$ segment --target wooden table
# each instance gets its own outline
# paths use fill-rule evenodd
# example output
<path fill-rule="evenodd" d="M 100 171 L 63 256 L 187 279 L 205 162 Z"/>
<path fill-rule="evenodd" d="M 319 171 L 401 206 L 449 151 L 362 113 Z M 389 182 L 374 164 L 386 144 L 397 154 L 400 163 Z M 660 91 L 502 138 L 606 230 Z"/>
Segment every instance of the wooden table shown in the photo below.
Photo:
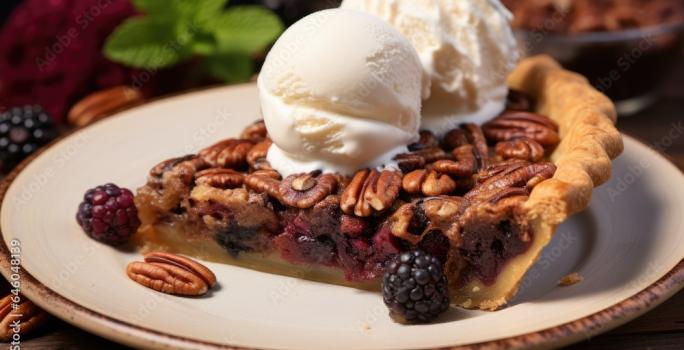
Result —
<path fill-rule="evenodd" d="M 608 348 L 626 350 L 635 349 L 684 350 L 684 290 L 649 313 L 615 330 L 570 347 L 570 349 L 604 349 Z M 641 140 L 648 144 L 657 145 L 669 135 L 673 136 L 673 144 L 660 150 L 674 162 L 679 168 L 684 170 L 684 64 L 664 90 L 663 97 L 656 105 L 635 116 L 620 119 L 618 125 L 620 130 Z M 30 340 L 22 341 L 22 349 L 72 349 L 77 350 L 104 349 L 108 350 L 129 348 L 108 341 L 80 330 L 59 320 L 54 320 Z"/>

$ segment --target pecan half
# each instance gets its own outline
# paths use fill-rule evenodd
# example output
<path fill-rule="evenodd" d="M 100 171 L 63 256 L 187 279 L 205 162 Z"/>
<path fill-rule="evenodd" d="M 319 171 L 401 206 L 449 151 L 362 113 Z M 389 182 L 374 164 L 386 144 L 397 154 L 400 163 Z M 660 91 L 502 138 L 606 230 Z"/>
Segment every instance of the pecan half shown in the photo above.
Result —
<path fill-rule="evenodd" d="M 544 148 L 537 142 L 532 139 L 526 137 L 522 137 L 507 141 L 502 141 L 496 144 L 495 149 L 496 154 L 503 160 L 516 159 L 526 160 L 532 162 L 537 162 L 543 159 L 545 152 Z"/>
<path fill-rule="evenodd" d="M 272 144 L 272 141 L 268 140 L 264 140 L 251 148 L 246 157 L 247 162 L 252 169 L 262 170 L 265 169 L 270 169 L 270 165 L 266 159 L 268 151 Z"/>
<path fill-rule="evenodd" d="M 476 184 L 481 184 L 496 176 L 507 173 L 525 166 L 531 163 L 523 160 L 516 159 L 512 159 L 502 162 L 493 164 L 486 168 L 478 172 L 474 177 Z"/>
<path fill-rule="evenodd" d="M 452 150 L 456 148 L 461 146 L 471 144 L 467 137 L 466 132 L 463 128 L 457 128 L 449 131 L 444 137 L 442 144 L 444 148 L 448 150 Z"/>
<path fill-rule="evenodd" d="M 263 120 L 259 120 L 248 126 L 244 129 L 240 136 L 240 139 L 250 140 L 254 142 L 260 142 L 264 140 L 268 137 L 267 129 Z"/>
<path fill-rule="evenodd" d="M 189 161 L 194 159 L 197 157 L 193 155 L 186 155 L 188 156 L 174 158 L 162 161 L 156 165 L 150 170 L 149 174 L 154 177 L 162 177 L 164 173 L 169 171 L 178 164 L 185 161 Z"/>
<path fill-rule="evenodd" d="M 497 201 L 501 199 L 504 194 L 506 198 L 512 193 L 519 195 L 523 192 L 527 193 L 540 182 L 553 176 L 557 167 L 553 164 L 548 162 L 532 163 L 521 161 L 513 161 L 502 165 L 498 165 L 491 169 L 487 169 L 479 176 L 477 185 L 463 197 L 471 201 Z M 505 190 L 511 193 L 501 192 Z"/>
<path fill-rule="evenodd" d="M 467 201 L 460 197 L 440 196 L 415 201 L 401 206 L 398 210 L 394 212 L 387 221 L 390 231 L 394 236 L 402 239 L 414 245 L 418 244 L 423 238 L 427 234 L 434 231 L 439 231 L 448 236 L 450 231 L 455 230 L 454 226 L 458 218 L 466 209 L 468 205 Z"/>
<path fill-rule="evenodd" d="M 451 156 L 440 147 L 430 147 L 432 148 L 427 148 L 413 152 L 413 154 L 417 155 L 423 158 L 426 164 L 427 164 L 443 159 L 447 159 Z"/>
<path fill-rule="evenodd" d="M 24 296 L 20 294 L 19 295 L 9 294 L 0 300 L 0 341 L 7 342 L 12 341 L 15 334 L 23 336 L 27 336 L 43 325 L 50 317 L 48 314 Z M 15 333 L 15 327 L 16 329 L 18 333 Z"/>
<path fill-rule="evenodd" d="M 249 188 L 258 193 L 266 193 L 271 197 L 280 200 L 280 187 L 281 183 L 279 180 L 280 176 L 276 171 L 260 170 L 246 176 L 243 183 Z"/>
<path fill-rule="evenodd" d="M 145 262 L 131 262 L 127 268 L 127 274 L 131 279 L 140 284 L 149 288 L 165 293 L 169 294 L 193 296 L 203 295 L 216 284 L 216 278 L 212 271 L 201 264 L 193 260 L 183 256 L 162 252 L 153 252 L 145 255 Z"/>
<path fill-rule="evenodd" d="M 491 121 L 483 125 L 483 131 L 487 138 L 493 141 L 509 141 L 516 138 L 525 137 L 532 139 L 547 148 L 554 148 L 560 141 L 560 137 L 558 133 L 558 126 L 554 121 L 547 117 L 542 115 L 530 112 L 514 111 L 508 111 Z"/>
<path fill-rule="evenodd" d="M 206 148 L 199 152 L 199 157 L 212 167 L 220 167 L 237 169 L 244 167 L 247 163 L 247 155 L 254 145 L 253 141 L 242 139 L 228 139 L 219 142 L 211 146 Z"/>
<path fill-rule="evenodd" d="M 292 207 L 296 207 L 302 209 L 310 208 L 335 191 L 337 184 L 337 180 L 335 176 L 331 174 L 320 174 L 320 172 L 313 172 L 306 174 L 297 174 L 289 176 L 280 183 L 280 198 L 283 203 Z"/>
<path fill-rule="evenodd" d="M 255 170 L 252 174 L 253 175 L 261 176 L 265 176 L 273 179 L 280 180 L 282 179 L 281 175 L 276 170 L 270 169 L 263 169 L 259 170 Z"/>
<path fill-rule="evenodd" d="M 457 148 L 452 152 L 454 156 L 455 160 L 440 160 L 432 164 L 434 169 L 442 173 L 464 178 L 470 177 L 479 170 L 478 159 L 476 155 L 475 148 L 471 145 L 464 145 Z"/>
<path fill-rule="evenodd" d="M 480 127 L 475 124 L 467 123 L 456 129 L 450 131 L 445 137 L 443 141 L 444 147 L 452 150 L 453 160 L 442 160 L 435 163 L 435 169 L 441 172 L 452 175 L 466 178 L 471 176 L 478 171 L 488 166 L 489 162 L 489 151 L 486 139 Z"/>
<path fill-rule="evenodd" d="M 439 160 L 451 158 L 449 154 L 439 147 L 428 147 L 412 152 L 399 154 L 393 158 L 397 163 L 398 166 L 405 174 L 413 170 L 424 168 L 428 164 Z"/>
<path fill-rule="evenodd" d="M 351 182 L 346 188 L 341 196 L 340 205 L 343 212 L 350 215 L 353 214 L 360 217 L 367 217 L 371 215 L 375 212 L 381 212 L 391 207 L 398 196 L 400 191 L 401 179 L 401 175 L 398 171 L 386 170 L 381 171 L 364 169 L 356 173 Z"/>
<path fill-rule="evenodd" d="M 448 194 L 454 191 L 457 187 L 457 183 L 447 175 L 442 174 L 434 170 L 419 169 L 405 175 L 402 181 L 402 187 L 408 194 L 417 194 L 421 193 L 426 196 L 436 196 Z"/>
<path fill-rule="evenodd" d="M 206 185 L 217 188 L 228 189 L 240 187 L 244 182 L 244 176 L 243 174 L 231 169 L 215 168 L 211 168 L 198 172 L 195 176 L 195 183 L 198 185 Z"/>
<path fill-rule="evenodd" d="M 426 164 L 425 160 L 422 156 L 412 153 L 403 153 L 394 157 L 394 159 L 397 163 L 398 167 L 403 171 L 401 172 L 407 173 L 414 170 L 424 168 Z"/>
<path fill-rule="evenodd" d="M 192 184 L 192 181 L 196 172 L 205 168 L 206 168 L 206 163 L 201 159 L 194 155 L 190 155 L 182 157 L 176 158 L 163 161 L 151 169 L 150 176 L 157 179 L 163 178 L 166 173 L 171 172 L 173 173 L 171 178 L 178 179 L 184 184 L 188 185 Z"/>
<path fill-rule="evenodd" d="M 467 123 L 461 127 L 466 131 L 466 135 L 470 144 L 473 145 L 475 157 L 477 158 L 479 168 L 484 168 L 488 166 L 488 161 L 489 151 L 486 138 L 482 129 L 478 125 L 471 123 Z"/>
<path fill-rule="evenodd" d="M 430 131 L 424 130 L 419 133 L 420 137 L 418 141 L 408 146 L 409 151 L 413 152 L 425 149 L 429 149 L 439 147 L 439 142 L 435 135 Z"/>
<path fill-rule="evenodd" d="M 75 104 L 70 110 L 67 118 L 69 123 L 77 127 L 82 127 L 88 125 L 105 118 L 117 112 L 142 104 L 144 101 L 144 97 L 140 90 L 126 86 L 117 86 L 112 88 L 96 92 L 84 98 Z"/>

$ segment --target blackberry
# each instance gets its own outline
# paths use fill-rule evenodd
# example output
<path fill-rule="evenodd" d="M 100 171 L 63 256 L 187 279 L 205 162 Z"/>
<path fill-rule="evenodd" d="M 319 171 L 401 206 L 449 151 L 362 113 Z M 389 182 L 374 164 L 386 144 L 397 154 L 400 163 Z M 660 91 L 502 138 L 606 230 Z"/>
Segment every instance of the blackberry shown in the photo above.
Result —
<path fill-rule="evenodd" d="M 83 202 L 80 203 L 76 218 L 78 223 L 89 236 L 94 239 L 101 242 L 112 245 L 119 245 L 127 242 L 130 238 L 137 230 L 140 224 L 133 198 L 133 194 L 129 189 L 121 188 L 111 183 L 88 190 L 85 194 Z"/>
<path fill-rule="evenodd" d="M 30 106 L 16 107 L 0 114 L 0 171 L 7 173 L 20 162 L 39 148 L 54 139 L 57 135 L 57 129 L 50 116 L 45 113 L 40 106 Z"/>
<path fill-rule="evenodd" d="M 419 250 L 406 252 L 394 257 L 389 263 L 383 279 L 383 300 L 390 310 L 390 314 L 395 321 L 402 323 L 426 323 L 431 321 L 447 310 L 450 304 L 446 277 L 443 272 L 441 263 L 439 259 Z"/>

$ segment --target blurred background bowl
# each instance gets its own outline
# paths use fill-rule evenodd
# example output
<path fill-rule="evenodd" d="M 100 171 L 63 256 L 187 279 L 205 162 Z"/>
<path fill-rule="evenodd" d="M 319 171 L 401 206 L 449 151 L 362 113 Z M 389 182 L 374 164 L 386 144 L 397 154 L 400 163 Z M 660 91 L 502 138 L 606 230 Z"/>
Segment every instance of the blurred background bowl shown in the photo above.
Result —
<path fill-rule="evenodd" d="M 525 55 L 545 53 L 551 55 L 566 67 L 587 77 L 595 87 L 607 95 L 616 102 L 620 114 L 624 116 L 636 113 L 654 102 L 662 84 L 682 61 L 684 44 L 684 21 L 662 25 L 619 31 L 570 34 L 546 33 L 537 31 L 515 30 Z"/>

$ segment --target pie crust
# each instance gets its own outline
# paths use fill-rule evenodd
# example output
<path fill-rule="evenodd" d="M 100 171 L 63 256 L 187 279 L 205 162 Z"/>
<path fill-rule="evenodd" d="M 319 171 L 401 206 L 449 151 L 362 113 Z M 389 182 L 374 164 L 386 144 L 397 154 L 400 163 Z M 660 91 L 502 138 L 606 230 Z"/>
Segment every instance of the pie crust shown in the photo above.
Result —
<path fill-rule="evenodd" d="M 514 297 L 525 274 L 538 258 L 543 248 L 549 243 L 557 226 L 570 216 L 587 208 L 590 202 L 593 189 L 607 181 L 611 175 L 611 161 L 623 152 L 623 143 L 621 135 L 614 125 L 617 117 L 614 105 L 608 98 L 591 86 L 587 79 L 580 75 L 563 69 L 556 61 L 547 56 L 535 56 L 521 61 L 507 81 L 510 87 L 528 94 L 537 100 L 537 113 L 546 115 L 558 123 L 562 141 L 549 158 L 558 167 L 553 177 L 537 185 L 523 206 L 533 231 L 533 242 L 529 249 L 509 262 L 502 270 L 493 285 L 486 286 L 475 280 L 460 288 L 452 289 L 452 301 L 461 307 L 486 310 L 498 310 Z"/>

